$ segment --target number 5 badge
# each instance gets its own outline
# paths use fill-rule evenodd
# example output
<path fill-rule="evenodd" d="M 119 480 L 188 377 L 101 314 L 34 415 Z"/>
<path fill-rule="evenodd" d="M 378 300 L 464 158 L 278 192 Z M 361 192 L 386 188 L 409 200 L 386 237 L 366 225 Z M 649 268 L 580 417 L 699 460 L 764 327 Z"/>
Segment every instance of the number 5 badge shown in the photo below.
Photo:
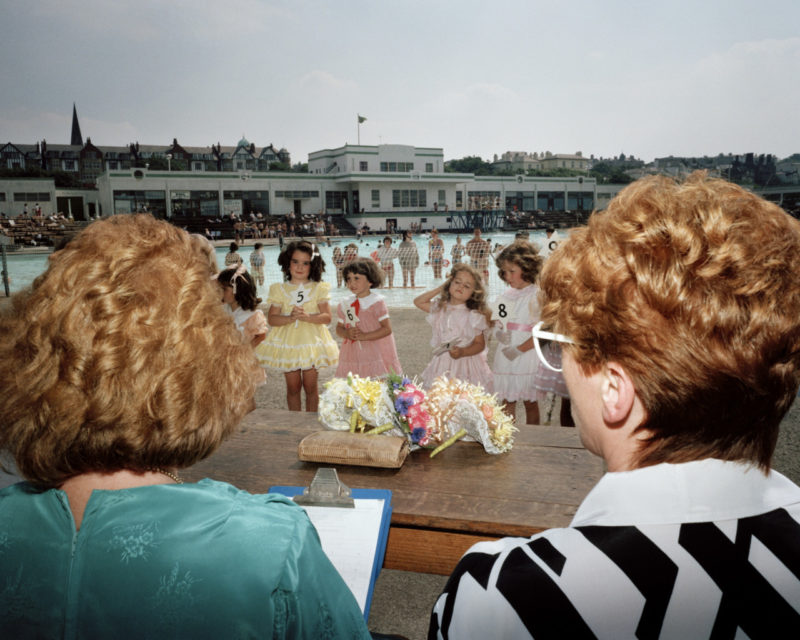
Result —
<path fill-rule="evenodd" d="M 302 284 L 295 293 L 295 297 L 294 304 L 297 306 L 301 306 L 307 301 L 309 293 L 307 289 L 306 290 Z"/>

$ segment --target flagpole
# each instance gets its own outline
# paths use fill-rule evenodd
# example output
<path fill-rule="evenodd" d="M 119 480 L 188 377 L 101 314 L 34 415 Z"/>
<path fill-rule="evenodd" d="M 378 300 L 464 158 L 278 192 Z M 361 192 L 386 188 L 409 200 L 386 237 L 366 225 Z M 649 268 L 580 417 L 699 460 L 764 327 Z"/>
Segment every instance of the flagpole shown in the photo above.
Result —
<path fill-rule="evenodd" d="M 367 120 L 367 118 L 362 116 L 361 115 L 357 113 L 357 132 L 358 144 L 360 147 L 360 127 L 361 123 Z"/>

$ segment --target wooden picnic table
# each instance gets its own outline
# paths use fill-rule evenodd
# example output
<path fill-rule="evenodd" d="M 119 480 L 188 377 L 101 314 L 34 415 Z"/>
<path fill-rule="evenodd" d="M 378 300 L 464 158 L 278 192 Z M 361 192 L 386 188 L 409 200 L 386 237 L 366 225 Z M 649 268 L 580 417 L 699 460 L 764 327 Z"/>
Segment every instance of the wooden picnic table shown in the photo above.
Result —
<path fill-rule="evenodd" d="M 427 451 L 412 452 L 399 470 L 337 465 L 338 478 L 351 488 L 391 489 L 393 510 L 384 568 L 448 575 L 466 549 L 476 542 L 506 536 L 529 536 L 546 528 L 567 526 L 581 501 L 603 474 L 603 462 L 582 447 L 575 429 L 526 425 L 517 433 L 513 449 L 508 454 L 488 455 L 478 443 L 458 442 L 431 460 Z M 207 477 L 228 482 L 253 493 L 264 493 L 275 485 L 308 486 L 319 467 L 328 465 L 298 461 L 297 447 L 302 437 L 325 428 L 318 422 L 317 414 L 258 408 L 244 419 L 238 431 L 210 457 L 181 473 L 192 482 Z"/>

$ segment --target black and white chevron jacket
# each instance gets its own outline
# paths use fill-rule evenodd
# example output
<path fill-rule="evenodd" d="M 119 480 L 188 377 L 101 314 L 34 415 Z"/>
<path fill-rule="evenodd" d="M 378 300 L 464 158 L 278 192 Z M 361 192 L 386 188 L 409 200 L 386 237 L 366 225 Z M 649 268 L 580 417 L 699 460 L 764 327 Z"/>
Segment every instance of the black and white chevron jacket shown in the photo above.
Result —
<path fill-rule="evenodd" d="M 476 544 L 461 560 L 433 609 L 428 639 L 631 638 L 800 638 L 800 488 L 777 472 L 764 473 L 742 463 L 704 460 L 683 464 L 663 464 L 631 471 L 606 474 L 582 503 L 569 528 L 548 530 L 529 539 L 511 538 Z"/>

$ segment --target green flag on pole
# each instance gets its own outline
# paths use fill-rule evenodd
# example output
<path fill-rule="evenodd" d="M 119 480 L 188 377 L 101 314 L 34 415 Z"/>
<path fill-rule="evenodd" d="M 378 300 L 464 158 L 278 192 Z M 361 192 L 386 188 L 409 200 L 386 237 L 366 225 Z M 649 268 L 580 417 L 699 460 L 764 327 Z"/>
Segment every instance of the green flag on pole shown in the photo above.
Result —
<path fill-rule="evenodd" d="M 366 121 L 367 119 L 366 117 L 359 115 L 358 116 L 358 123 L 360 124 Z"/>

